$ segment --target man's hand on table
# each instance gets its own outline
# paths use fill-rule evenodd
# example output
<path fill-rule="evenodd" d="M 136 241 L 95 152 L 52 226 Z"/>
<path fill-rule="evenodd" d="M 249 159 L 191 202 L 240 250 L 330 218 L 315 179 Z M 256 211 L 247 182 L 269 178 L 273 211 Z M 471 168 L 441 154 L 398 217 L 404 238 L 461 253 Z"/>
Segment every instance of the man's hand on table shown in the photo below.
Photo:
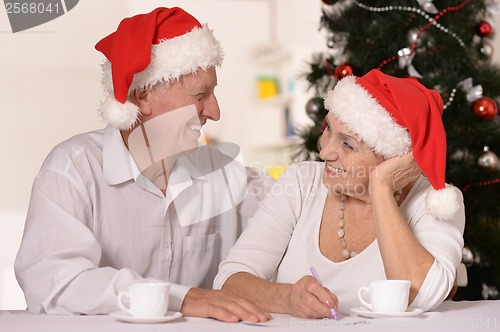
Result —
<path fill-rule="evenodd" d="M 236 322 L 240 321 L 257 322 L 263 322 L 267 321 L 271 318 L 270 314 L 251 302 L 222 290 L 211 290 L 196 288 L 191 288 L 185 297 L 181 309 L 184 316 L 211 318 L 226 322 Z"/>

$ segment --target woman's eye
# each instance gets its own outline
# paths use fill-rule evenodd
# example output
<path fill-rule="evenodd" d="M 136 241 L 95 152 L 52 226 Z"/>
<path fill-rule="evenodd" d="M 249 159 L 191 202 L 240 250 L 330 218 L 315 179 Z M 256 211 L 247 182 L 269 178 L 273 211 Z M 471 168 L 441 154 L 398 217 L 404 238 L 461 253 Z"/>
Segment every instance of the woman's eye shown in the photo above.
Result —
<path fill-rule="evenodd" d="M 345 147 L 351 150 L 354 150 L 353 146 L 348 143 L 349 142 L 344 141 L 343 144 Z"/>

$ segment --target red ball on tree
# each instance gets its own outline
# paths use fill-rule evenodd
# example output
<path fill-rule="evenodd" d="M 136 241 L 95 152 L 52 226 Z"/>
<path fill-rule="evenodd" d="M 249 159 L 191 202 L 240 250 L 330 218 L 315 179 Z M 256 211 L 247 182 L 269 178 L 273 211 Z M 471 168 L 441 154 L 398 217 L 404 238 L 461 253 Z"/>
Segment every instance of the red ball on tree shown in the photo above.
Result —
<path fill-rule="evenodd" d="M 482 21 L 476 26 L 476 30 L 477 34 L 481 37 L 487 37 L 491 35 L 492 31 L 492 27 L 488 22 L 484 21 Z"/>
<path fill-rule="evenodd" d="M 486 97 L 482 97 L 473 102 L 472 107 L 473 112 L 477 116 L 482 120 L 486 121 L 490 121 L 494 119 L 498 112 L 497 103 L 492 98 Z"/>
<path fill-rule="evenodd" d="M 335 3 L 336 0 L 322 0 L 323 3 L 327 5 L 333 5 L 331 4 Z"/>
<path fill-rule="evenodd" d="M 353 75 L 353 69 L 350 65 L 346 64 L 341 64 L 336 67 L 334 72 L 334 76 L 339 80 L 347 76 Z"/>

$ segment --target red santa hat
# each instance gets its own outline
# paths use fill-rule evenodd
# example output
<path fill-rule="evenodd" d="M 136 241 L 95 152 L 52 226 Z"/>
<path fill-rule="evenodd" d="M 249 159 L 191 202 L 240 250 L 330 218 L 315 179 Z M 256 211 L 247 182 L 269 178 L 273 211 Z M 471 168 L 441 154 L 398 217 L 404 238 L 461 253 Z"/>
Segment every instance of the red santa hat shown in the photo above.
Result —
<path fill-rule="evenodd" d="M 106 56 L 107 60 L 103 64 L 103 76 L 102 81 L 107 95 L 105 101 L 99 106 L 99 112 L 104 122 L 115 128 L 125 130 L 131 128 L 136 121 L 139 113 L 138 107 L 127 99 L 132 91 L 150 87 L 160 82 L 169 82 L 189 73 L 194 73 L 198 70 L 221 65 L 224 56 L 220 45 L 207 25 L 203 25 L 194 17 L 180 8 L 166 8 L 160 7 L 147 14 L 141 14 L 122 20 L 117 30 L 97 43 L 95 48 Z"/>
<path fill-rule="evenodd" d="M 331 112 L 353 132 L 357 134 L 372 148 L 374 152 L 387 158 L 394 157 L 412 151 L 417 163 L 430 182 L 433 188 L 426 196 L 426 205 L 429 213 L 439 219 L 443 220 L 451 218 L 459 208 L 458 196 L 455 188 L 445 183 L 446 157 L 446 135 L 442 121 L 443 103 L 441 96 L 435 91 L 427 88 L 413 78 L 398 78 L 387 75 L 378 70 L 373 70 L 362 77 L 348 76 L 339 81 L 333 90 L 329 92 L 325 100 L 325 107 Z"/>

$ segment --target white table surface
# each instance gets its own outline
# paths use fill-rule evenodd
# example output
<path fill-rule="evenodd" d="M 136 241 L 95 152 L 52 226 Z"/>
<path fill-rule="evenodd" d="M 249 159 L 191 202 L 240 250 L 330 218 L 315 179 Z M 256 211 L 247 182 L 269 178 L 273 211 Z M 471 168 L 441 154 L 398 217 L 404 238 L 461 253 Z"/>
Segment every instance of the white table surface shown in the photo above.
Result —
<path fill-rule="evenodd" d="M 288 315 L 274 314 L 271 321 L 257 326 L 240 323 L 225 323 L 210 319 L 183 317 L 174 321 L 156 324 L 142 324 L 121 322 L 109 315 L 81 316 L 31 315 L 26 311 L 5 310 L 0 312 L 0 332 L 50 332 L 54 331 L 69 332 L 77 331 L 88 332 L 119 332 L 136 331 L 140 332 L 185 331 L 194 332 L 198 331 L 207 332 L 215 331 L 219 332 L 244 331 L 332 331 L 401 331 L 405 332 L 416 331 L 434 332 L 481 331 L 500 331 L 500 301 L 470 301 L 455 302 L 447 301 L 434 311 L 425 313 L 414 317 L 396 318 L 366 318 L 356 315 L 349 311 L 339 311 L 339 321 L 325 319 L 315 320 L 299 319 Z"/>

